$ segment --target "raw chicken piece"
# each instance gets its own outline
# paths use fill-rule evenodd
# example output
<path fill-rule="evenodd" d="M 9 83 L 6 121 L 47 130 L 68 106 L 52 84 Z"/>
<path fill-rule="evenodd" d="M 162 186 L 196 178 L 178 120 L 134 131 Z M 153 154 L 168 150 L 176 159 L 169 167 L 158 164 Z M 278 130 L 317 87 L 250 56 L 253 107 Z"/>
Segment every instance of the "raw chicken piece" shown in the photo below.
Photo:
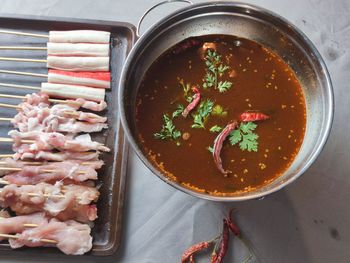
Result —
<path fill-rule="evenodd" d="M 15 172 L 10 173 L 3 177 L 3 179 L 9 182 L 17 185 L 36 184 L 42 182 L 52 182 L 61 181 L 67 179 L 71 179 L 71 181 L 82 182 L 88 180 L 97 180 L 97 172 L 92 168 L 88 165 L 80 165 L 76 162 L 64 161 L 66 162 L 57 162 L 43 165 L 39 166 L 24 166 L 21 171 Z"/>
<path fill-rule="evenodd" d="M 48 219 L 45 217 L 45 213 L 42 213 L 38 212 L 40 213 L 35 213 L 30 215 L 11 217 L 6 218 L 2 217 L 0 220 L 0 233 L 3 234 L 7 234 L 20 233 L 24 231 L 27 227 L 23 225 L 26 224 L 35 224 L 39 226 L 40 226 L 44 225 L 48 223 Z M 0 237 L 0 241 L 5 240 L 3 239 L 7 239 L 3 237 Z"/>
<path fill-rule="evenodd" d="M 85 134 L 74 137 L 66 135 L 61 134 L 56 132 L 51 133 L 47 133 L 35 131 L 24 132 L 20 132 L 16 130 L 13 130 L 8 133 L 14 140 L 13 149 L 14 151 L 20 153 L 27 152 L 31 152 L 35 153 L 39 151 L 47 151 L 55 149 L 60 150 L 66 150 L 78 152 L 83 152 L 91 150 L 98 150 L 108 152 L 111 150 L 102 144 L 91 140 L 90 134 Z M 34 143 L 22 143 L 23 140 L 34 140 Z"/>
<path fill-rule="evenodd" d="M 27 216 L 17 216 L 0 220 L 0 233 L 4 234 L 17 233 L 17 239 L 10 238 L 9 242 L 12 248 L 19 248 L 23 246 L 33 247 L 44 246 L 55 246 L 67 255 L 81 255 L 91 250 L 92 246 L 91 228 L 86 224 L 82 224 L 72 220 L 61 222 L 54 218 L 50 219 L 46 217 L 44 213 L 37 213 Z M 41 241 L 42 239 L 55 240 L 56 244 Z M 35 224 L 38 226 L 31 228 L 25 227 L 24 224 Z"/>
<path fill-rule="evenodd" d="M 28 185 L 18 186 L 11 184 L 4 187 L 0 193 L 0 205 L 5 208 L 9 207 L 15 212 L 20 215 L 33 213 L 34 212 L 45 212 L 47 215 L 54 216 L 62 220 L 75 219 L 82 222 L 94 221 L 97 217 L 97 210 L 95 205 L 88 205 L 92 202 L 97 201 L 99 194 L 98 189 L 91 187 L 76 185 L 63 185 L 59 183 L 53 185 L 45 183 L 40 183 L 36 185 Z"/>
<path fill-rule="evenodd" d="M 15 153 L 13 157 L 14 160 L 24 160 L 28 159 L 41 160 L 55 161 L 58 162 L 66 160 L 73 159 L 85 161 L 97 160 L 100 153 L 101 152 L 95 151 L 97 152 L 83 152 L 85 153 L 77 152 L 66 151 L 64 152 L 57 152 L 55 153 L 47 151 L 39 151 L 34 153 L 32 152 L 27 151 L 26 153 L 25 151 L 21 153 Z"/>

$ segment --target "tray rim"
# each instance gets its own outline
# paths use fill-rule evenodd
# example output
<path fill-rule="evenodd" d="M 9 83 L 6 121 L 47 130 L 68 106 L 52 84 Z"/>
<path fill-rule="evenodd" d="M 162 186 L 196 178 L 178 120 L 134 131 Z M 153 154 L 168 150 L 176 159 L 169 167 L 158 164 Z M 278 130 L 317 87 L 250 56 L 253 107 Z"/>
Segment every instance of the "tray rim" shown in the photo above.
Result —
<path fill-rule="evenodd" d="M 121 175 L 119 189 L 121 190 L 118 198 L 121 198 L 121 204 L 118 208 L 117 224 L 119 225 L 114 233 L 115 243 L 109 246 L 106 246 L 105 250 L 93 249 L 86 254 L 82 255 L 82 257 L 101 256 L 111 256 L 117 251 L 120 246 L 123 233 L 123 212 L 125 205 L 125 192 L 127 180 L 127 169 L 129 153 L 129 144 L 122 126 L 121 123 L 120 117 L 118 117 L 119 125 L 119 140 L 121 140 L 119 147 L 121 155 L 120 166 L 120 173 Z M 32 15 L 23 15 L 0 12 L 0 20 L 6 19 L 11 20 L 19 20 L 40 22 L 40 21 L 64 23 L 73 23 L 85 25 L 107 26 L 114 27 L 119 27 L 128 30 L 131 37 L 130 44 L 125 55 L 128 56 L 137 39 L 136 32 L 136 27 L 132 24 L 127 22 L 108 20 L 90 19 L 66 17 Z M 40 254 L 40 251 L 31 250 L 32 255 Z M 73 257 L 72 255 L 66 255 L 60 252 L 58 256 Z M 27 254 L 25 249 L 19 253 L 20 254 Z M 116 87 L 119 89 L 119 80 Z M 124 65 L 126 57 L 123 62 Z M 78 258 L 75 255 L 74 258 Z"/>

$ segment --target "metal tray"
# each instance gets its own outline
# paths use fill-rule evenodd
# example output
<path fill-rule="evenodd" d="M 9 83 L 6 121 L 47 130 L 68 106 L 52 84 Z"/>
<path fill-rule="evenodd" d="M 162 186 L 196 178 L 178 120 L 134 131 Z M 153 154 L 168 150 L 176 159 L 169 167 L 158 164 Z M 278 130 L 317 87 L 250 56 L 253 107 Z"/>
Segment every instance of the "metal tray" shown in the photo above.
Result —
<path fill-rule="evenodd" d="M 124 61 L 135 40 L 135 30 L 133 26 L 126 23 L 64 18 L 52 18 L 32 16 L 26 16 L 0 15 L 0 29 L 39 33 L 44 34 L 51 30 L 64 30 L 87 29 L 102 30 L 111 32 L 111 64 L 110 62 L 112 81 L 111 90 L 106 92 L 107 109 L 103 114 L 107 116 L 109 129 L 103 132 L 94 135 L 94 139 L 106 144 L 111 149 L 111 153 L 100 155 L 105 162 L 105 166 L 99 172 L 100 198 L 97 204 L 98 210 L 98 217 L 92 230 L 93 240 L 93 250 L 87 254 L 94 255 L 109 255 L 115 252 L 120 245 L 126 173 L 128 146 L 120 124 L 117 100 L 119 78 Z M 47 40 L 38 38 L 0 34 L 0 45 L 25 46 L 44 46 Z M 36 63 L 8 62 L 0 61 L 0 69 L 14 70 L 41 73 L 47 73 L 46 65 L 42 63 Z M 0 82 L 38 86 L 46 80 L 40 78 L 0 74 Z M 46 51 L 20 51 L 9 50 L 0 52 L 0 56 L 36 58 L 46 58 Z M 22 248 L 23 253 L 62 253 L 54 248 Z M 33 91 L 8 88 L 0 88 L 0 93 L 23 95 Z M 0 136 L 6 136 L 8 131 L 13 128 L 11 124 L 0 122 Z M 12 109 L 0 108 L 0 117 L 13 117 L 16 112 Z M 10 145 L 0 144 L 0 153 L 12 153 Z M 18 103 L 18 100 L 0 98 L 1 103 Z M 0 246 L 0 250 L 11 250 L 8 243 L 2 242 Z"/>

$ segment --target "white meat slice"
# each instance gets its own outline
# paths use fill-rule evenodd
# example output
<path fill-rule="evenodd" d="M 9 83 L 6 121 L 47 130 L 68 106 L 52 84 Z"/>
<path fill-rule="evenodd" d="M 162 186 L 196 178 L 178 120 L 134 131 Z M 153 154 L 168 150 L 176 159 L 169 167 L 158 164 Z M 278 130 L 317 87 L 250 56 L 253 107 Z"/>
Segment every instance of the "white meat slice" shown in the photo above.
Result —
<path fill-rule="evenodd" d="M 93 30 L 72 30 L 70 31 L 50 31 L 49 34 L 49 42 L 60 43 L 109 43 L 110 41 L 110 32 Z"/>
<path fill-rule="evenodd" d="M 50 56 L 80 56 L 85 57 L 83 56 L 92 57 L 109 57 L 109 44 L 101 44 L 79 43 L 52 43 L 48 42 L 47 45 L 47 54 Z"/>
<path fill-rule="evenodd" d="M 47 67 L 50 68 L 62 70 L 73 71 L 100 71 L 104 72 L 109 71 L 109 57 L 66 57 L 52 56 L 48 56 L 47 59 Z"/>

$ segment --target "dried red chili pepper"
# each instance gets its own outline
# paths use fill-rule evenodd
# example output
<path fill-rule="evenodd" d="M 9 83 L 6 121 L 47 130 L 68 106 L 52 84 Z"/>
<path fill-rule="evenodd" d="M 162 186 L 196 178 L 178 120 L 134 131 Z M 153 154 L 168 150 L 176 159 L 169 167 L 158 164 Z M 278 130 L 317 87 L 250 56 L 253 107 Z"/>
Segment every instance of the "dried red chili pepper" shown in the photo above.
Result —
<path fill-rule="evenodd" d="M 185 263 L 189 258 L 191 261 L 191 256 L 197 252 L 207 248 L 210 246 L 211 242 L 205 241 L 203 242 L 201 242 L 192 246 L 186 250 L 185 251 L 182 256 L 181 261 L 181 263 Z"/>
<path fill-rule="evenodd" d="M 223 143 L 228 135 L 235 129 L 238 125 L 237 121 L 232 121 L 234 122 L 229 123 L 220 133 L 216 138 L 214 142 L 213 151 L 213 155 L 214 161 L 218 170 L 226 176 L 231 171 L 225 170 L 223 169 L 221 157 L 220 156 Z"/>
<path fill-rule="evenodd" d="M 228 217 L 226 218 L 229 229 L 231 230 L 233 234 L 239 237 L 241 236 L 241 232 L 238 227 L 234 222 L 232 219 L 232 214 L 234 210 L 232 209 L 230 212 Z"/>
<path fill-rule="evenodd" d="M 202 42 L 195 38 L 190 38 L 185 40 L 174 48 L 172 52 L 175 54 L 179 54 L 185 51 L 190 48 L 197 46 L 200 46 Z"/>
<path fill-rule="evenodd" d="M 265 120 L 269 119 L 269 116 L 259 112 L 245 112 L 240 115 L 240 121 L 245 122 L 254 121 L 258 121 Z"/>
<path fill-rule="evenodd" d="M 219 253 L 217 255 L 215 263 L 221 263 L 223 259 L 226 254 L 228 249 L 229 237 L 229 230 L 228 225 L 226 220 L 223 220 L 223 225 L 222 240 L 221 240 Z"/>
<path fill-rule="evenodd" d="M 193 86 L 192 89 L 192 90 L 194 93 L 192 102 L 186 107 L 182 113 L 183 117 L 187 117 L 191 110 L 193 110 L 198 104 L 200 100 L 201 96 L 201 95 L 197 87 Z"/>

